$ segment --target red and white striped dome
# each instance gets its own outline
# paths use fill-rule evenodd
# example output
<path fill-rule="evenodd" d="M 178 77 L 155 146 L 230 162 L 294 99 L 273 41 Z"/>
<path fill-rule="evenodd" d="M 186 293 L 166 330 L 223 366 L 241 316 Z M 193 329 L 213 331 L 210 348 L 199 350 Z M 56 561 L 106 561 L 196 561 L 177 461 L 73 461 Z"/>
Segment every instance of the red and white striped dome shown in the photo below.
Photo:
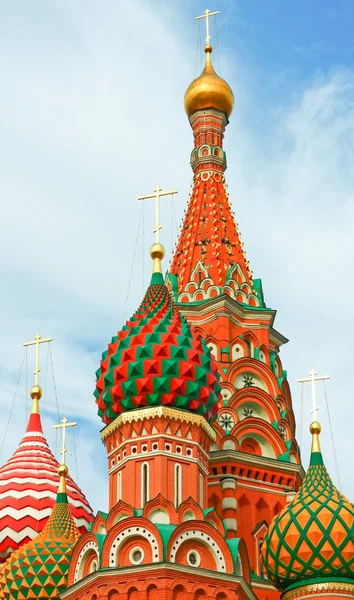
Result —
<path fill-rule="evenodd" d="M 53 455 L 44 436 L 39 414 L 31 414 L 29 420 L 26 432 L 19 446 L 13 455 L 0 470 L 0 564 L 18 547 L 37 536 L 43 529 L 51 513 L 55 503 L 59 480 L 58 471 L 59 464 Z M 85 496 L 73 480 L 68 475 L 67 482 L 67 493 L 72 514 L 80 531 L 84 532 L 93 518 L 92 510 Z"/>

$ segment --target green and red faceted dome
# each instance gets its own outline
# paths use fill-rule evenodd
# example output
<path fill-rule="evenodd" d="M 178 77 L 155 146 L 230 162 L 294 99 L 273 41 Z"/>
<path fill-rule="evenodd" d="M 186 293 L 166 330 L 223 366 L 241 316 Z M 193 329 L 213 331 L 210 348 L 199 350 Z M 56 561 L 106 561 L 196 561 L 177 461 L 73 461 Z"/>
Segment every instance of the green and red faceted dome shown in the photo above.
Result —
<path fill-rule="evenodd" d="M 217 365 L 204 340 L 193 335 L 189 325 L 173 303 L 163 280 L 162 274 L 155 272 L 140 307 L 109 345 L 108 350 L 103 353 L 100 367 L 96 373 L 97 377 L 95 395 L 99 414 L 106 425 L 124 412 L 145 407 L 160 406 L 167 406 L 201 414 L 208 420 L 212 420 L 216 414 L 220 389 Z"/>

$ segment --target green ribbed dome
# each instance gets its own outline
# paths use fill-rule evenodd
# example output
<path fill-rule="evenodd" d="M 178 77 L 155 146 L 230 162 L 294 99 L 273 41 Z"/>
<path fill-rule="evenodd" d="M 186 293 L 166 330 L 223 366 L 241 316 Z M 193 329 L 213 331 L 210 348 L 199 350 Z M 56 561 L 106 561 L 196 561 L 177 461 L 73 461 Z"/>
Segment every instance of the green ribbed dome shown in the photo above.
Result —
<path fill-rule="evenodd" d="M 291 585 L 319 578 L 330 580 L 341 578 L 354 580 L 354 528 L 354 507 L 335 487 L 323 463 L 322 457 L 318 444 L 318 451 L 313 451 L 308 471 L 300 489 L 293 500 L 274 519 L 264 540 L 262 548 L 262 557 L 268 576 L 278 588 L 283 590 Z"/>

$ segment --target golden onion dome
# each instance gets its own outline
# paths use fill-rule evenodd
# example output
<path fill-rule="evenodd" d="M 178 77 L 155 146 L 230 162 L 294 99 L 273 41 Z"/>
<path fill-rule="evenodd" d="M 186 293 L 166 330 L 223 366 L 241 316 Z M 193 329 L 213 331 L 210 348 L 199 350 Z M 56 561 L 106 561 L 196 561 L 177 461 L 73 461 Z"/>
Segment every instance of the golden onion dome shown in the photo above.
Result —
<path fill-rule="evenodd" d="M 208 44 L 204 48 L 206 55 L 206 62 L 205 67 L 201 75 L 190 84 L 185 94 L 184 103 L 186 112 L 189 118 L 195 111 L 209 108 L 215 108 L 225 113 L 229 117 L 232 113 L 234 102 L 233 92 L 227 82 L 217 75 L 212 65 L 211 58 L 212 46 Z"/>

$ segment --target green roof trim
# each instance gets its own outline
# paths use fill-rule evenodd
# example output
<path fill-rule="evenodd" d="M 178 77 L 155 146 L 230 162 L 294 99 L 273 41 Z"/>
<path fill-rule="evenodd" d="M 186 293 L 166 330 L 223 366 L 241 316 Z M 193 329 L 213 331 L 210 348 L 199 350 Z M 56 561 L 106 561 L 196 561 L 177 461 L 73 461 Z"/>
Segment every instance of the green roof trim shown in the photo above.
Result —
<path fill-rule="evenodd" d="M 317 465 L 322 465 L 324 464 L 323 461 L 322 453 L 320 452 L 312 452 L 311 455 L 310 462 L 310 466 Z"/>
<path fill-rule="evenodd" d="M 167 556 L 167 549 L 170 538 L 173 532 L 177 527 L 176 525 L 168 524 L 155 524 L 155 525 L 159 531 L 162 540 L 163 546 L 163 560 L 165 560 Z"/>
<path fill-rule="evenodd" d="M 236 574 L 237 566 L 238 549 L 240 540 L 240 538 L 234 538 L 230 539 L 225 540 L 230 550 L 232 556 L 234 568 L 234 574 Z"/>

